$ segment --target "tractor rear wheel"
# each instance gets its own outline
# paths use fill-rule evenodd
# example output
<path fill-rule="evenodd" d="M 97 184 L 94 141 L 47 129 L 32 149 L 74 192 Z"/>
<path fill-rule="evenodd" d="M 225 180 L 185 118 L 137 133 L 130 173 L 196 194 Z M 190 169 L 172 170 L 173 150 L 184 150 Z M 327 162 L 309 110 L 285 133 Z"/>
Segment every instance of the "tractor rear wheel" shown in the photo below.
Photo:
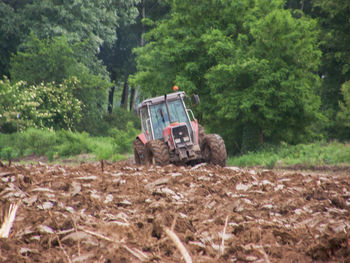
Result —
<path fill-rule="evenodd" d="M 226 165 L 226 161 L 227 155 L 225 145 L 223 140 L 220 135 L 214 134 L 209 134 L 204 137 L 201 147 L 202 155 L 204 159 L 206 162 L 211 163 L 215 165 L 219 165 L 223 167 Z"/>
<path fill-rule="evenodd" d="M 198 124 L 198 144 L 201 146 L 204 140 L 205 135 L 206 137 L 205 131 L 202 125 Z"/>
<path fill-rule="evenodd" d="M 170 163 L 170 159 L 168 147 L 163 141 L 159 140 L 155 140 L 148 142 L 146 145 L 146 163 L 149 164 L 157 165 L 162 166 L 166 165 Z"/>
<path fill-rule="evenodd" d="M 134 141 L 133 145 L 134 151 L 134 158 L 136 165 L 141 165 L 145 164 L 145 146 L 140 139 L 136 138 Z"/>

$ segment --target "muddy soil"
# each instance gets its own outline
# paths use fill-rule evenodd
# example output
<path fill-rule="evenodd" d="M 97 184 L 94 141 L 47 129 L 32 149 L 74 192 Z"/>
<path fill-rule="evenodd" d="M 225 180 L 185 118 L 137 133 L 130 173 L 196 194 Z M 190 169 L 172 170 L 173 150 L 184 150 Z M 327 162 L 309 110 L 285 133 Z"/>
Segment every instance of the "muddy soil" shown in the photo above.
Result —
<path fill-rule="evenodd" d="M 0 262 L 186 262 L 178 248 L 168 234 L 170 229 L 177 236 L 188 252 L 193 262 L 350 262 L 350 174 L 333 172 L 276 172 L 268 170 L 249 170 L 232 167 L 222 168 L 203 164 L 193 167 L 176 167 L 171 165 L 164 167 L 135 166 L 127 162 L 112 163 L 96 163 L 82 164 L 77 166 L 40 164 L 16 165 L 0 168 L 0 189 L 1 221 L 11 204 L 20 204 L 9 237 L 0 239 Z"/>

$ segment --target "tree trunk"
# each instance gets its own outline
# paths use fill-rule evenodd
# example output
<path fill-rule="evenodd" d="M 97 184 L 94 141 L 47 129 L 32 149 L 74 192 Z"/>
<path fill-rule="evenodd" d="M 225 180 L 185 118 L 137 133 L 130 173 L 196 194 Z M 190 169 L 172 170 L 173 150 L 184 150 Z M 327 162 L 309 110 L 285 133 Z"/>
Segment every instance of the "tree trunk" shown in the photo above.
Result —
<path fill-rule="evenodd" d="M 130 93 L 130 98 L 129 107 L 129 111 L 132 111 L 134 106 L 134 102 L 135 90 L 134 88 L 131 88 Z"/>
<path fill-rule="evenodd" d="M 133 103 L 132 101 L 133 105 L 133 109 L 136 109 L 137 105 L 136 104 L 139 92 L 139 88 L 136 88 L 134 94 L 133 99 Z"/>
<path fill-rule="evenodd" d="M 128 107 L 128 96 L 129 98 L 128 92 L 129 94 L 128 78 L 126 76 L 124 83 L 123 91 L 121 99 L 121 107 L 125 109 L 129 108 Z"/>
<path fill-rule="evenodd" d="M 115 90 L 115 86 L 112 86 L 110 89 L 108 97 L 108 113 L 111 114 L 112 114 L 113 106 L 114 94 Z"/>
<path fill-rule="evenodd" d="M 259 141 L 260 145 L 264 143 L 263 131 L 260 131 L 259 136 Z"/>

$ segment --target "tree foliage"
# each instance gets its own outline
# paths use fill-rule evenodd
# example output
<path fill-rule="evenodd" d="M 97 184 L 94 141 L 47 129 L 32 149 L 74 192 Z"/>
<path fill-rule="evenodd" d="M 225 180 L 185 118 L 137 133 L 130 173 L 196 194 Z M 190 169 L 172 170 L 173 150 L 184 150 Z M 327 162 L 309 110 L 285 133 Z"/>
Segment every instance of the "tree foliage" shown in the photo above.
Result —
<path fill-rule="evenodd" d="M 189 93 L 199 93 L 202 98 L 201 110 L 204 119 L 210 127 L 222 133 L 229 145 L 241 145 L 245 126 L 256 129 L 255 136 L 262 135 L 271 140 L 283 140 L 294 143 L 301 140 L 311 122 L 320 117 L 318 110 L 320 103 L 316 90 L 320 82 L 317 72 L 321 55 L 317 43 L 318 32 L 315 20 L 306 17 L 294 18 L 289 10 L 283 9 L 284 1 L 256 1 L 252 0 L 230 1 L 219 1 L 213 0 L 202 4 L 197 2 L 189 4 L 186 0 L 173 1 L 171 18 L 163 21 L 146 35 L 148 43 L 146 47 L 136 49 L 138 70 L 132 80 L 143 87 L 144 92 L 152 95 L 166 93 L 174 83 Z"/>
<path fill-rule="evenodd" d="M 93 42 L 93 47 L 98 48 L 104 42 L 112 44 L 116 38 L 115 29 L 119 23 L 125 21 L 120 21 L 121 17 L 125 19 L 131 19 L 123 14 L 126 12 L 132 13 L 132 10 L 121 10 L 120 7 L 124 7 L 126 3 L 136 1 L 94 0 L 96 1 L 82 0 L 69 1 L 61 0 L 42 0 L 38 1 L 30 1 L 19 11 L 25 19 L 25 23 L 29 30 L 34 32 L 40 38 L 50 38 L 63 35 L 71 42 L 79 41 L 89 39 Z M 118 4 L 120 5 L 118 9 Z"/>
<path fill-rule="evenodd" d="M 30 84 L 37 84 L 41 82 L 50 82 L 54 81 L 58 83 L 61 83 L 79 69 L 77 60 L 74 56 L 73 50 L 64 36 L 60 37 L 41 39 L 39 39 L 33 32 L 22 46 L 21 50 L 12 56 L 10 64 L 11 69 L 10 70 L 11 79 L 15 81 L 24 80 Z"/>
<path fill-rule="evenodd" d="M 329 119 L 326 131 L 329 138 L 350 139 L 350 134 L 344 126 L 340 126 L 336 121 L 337 112 L 340 110 L 338 102 L 342 99 L 342 85 L 346 82 L 350 80 L 350 25 L 349 21 L 350 13 L 350 2 L 346 0 L 313 0 L 314 10 L 313 15 L 318 17 L 320 23 L 321 31 L 320 46 L 323 53 L 322 60 L 322 64 L 320 68 L 320 74 L 322 75 L 323 81 L 321 88 L 322 102 L 322 107 Z"/>
<path fill-rule="evenodd" d="M 350 81 L 347 82 L 343 84 L 341 89 L 343 97 L 343 101 L 340 101 L 339 104 L 340 110 L 337 115 L 337 120 L 340 125 L 347 128 L 347 132 L 349 132 L 350 124 Z"/>
<path fill-rule="evenodd" d="M 118 27 L 116 32 L 118 37 L 112 46 L 106 44 L 102 46 L 99 56 L 104 62 L 111 75 L 111 79 L 115 81 L 116 87 L 114 86 L 110 89 L 108 111 L 112 113 L 114 94 L 115 94 L 122 89 L 121 95 L 121 99 L 120 101 L 121 107 L 127 108 L 128 100 L 128 96 L 130 93 L 130 109 L 133 108 L 137 94 L 137 87 L 129 87 L 128 82 L 128 76 L 136 71 L 135 55 L 133 54 L 132 49 L 136 47 L 144 45 L 144 40 L 142 34 L 150 29 L 155 21 L 159 20 L 169 12 L 169 5 L 166 1 L 158 0 L 148 0 L 146 1 L 140 1 L 137 6 L 139 15 L 133 23 L 123 24 Z"/>
<path fill-rule="evenodd" d="M 27 81 L 29 83 L 54 82 L 61 83 L 72 76 L 76 76 L 81 84 L 80 92 L 75 92 L 74 96 L 83 102 L 83 117 L 78 129 L 93 131 L 92 126 L 97 126 L 102 114 L 102 110 L 107 98 L 106 89 L 111 86 L 109 73 L 103 63 L 98 57 L 102 44 L 112 45 L 117 38 L 116 29 L 121 25 L 132 23 L 138 15 L 137 5 L 140 0 L 99 0 L 95 1 L 81 0 L 74 1 L 58 0 L 51 1 L 47 0 L 33 0 L 25 1 L 16 0 L 12 1 L 1 1 L 0 6 L 1 21 L 0 30 L 0 75 L 9 74 L 10 68 L 10 57 L 12 53 L 11 66 L 11 79 Z"/>
<path fill-rule="evenodd" d="M 19 45 L 21 36 L 20 24 L 20 20 L 19 16 L 15 13 L 14 9 L 10 6 L 1 1 L 0 4 L 0 76 L 9 74 L 9 63 L 10 57 L 12 53 L 16 52 L 17 46 Z"/>
<path fill-rule="evenodd" d="M 346 0 L 314 0 L 314 4 L 320 14 L 319 17 L 322 29 L 321 40 L 321 46 L 325 53 L 323 57 L 324 62 L 321 69 L 326 81 L 335 82 L 335 84 L 343 83 L 350 79 L 350 33 L 350 25 L 349 21 L 350 13 L 350 2 Z M 338 96 L 332 98 L 336 104 L 341 94 L 340 89 L 339 90 Z"/>
<path fill-rule="evenodd" d="M 45 39 L 60 36 L 64 36 L 71 43 L 87 41 L 90 46 L 85 53 L 85 57 L 94 57 L 98 52 L 100 47 L 103 43 L 112 44 L 116 38 L 116 28 L 121 24 L 127 24 L 135 20 L 138 13 L 136 5 L 140 0 L 99 0 L 95 1 L 83 0 L 72 1 L 60 0 L 37 0 L 23 1 L 13 0 L 13 1 L 0 1 L 0 62 L 1 67 L 0 74 L 8 74 L 9 59 L 11 54 L 16 52 L 19 46 L 27 40 L 28 35 L 32 32 L 41 39 Z"/>
<path fill-rule="evenodd" d="M 73 77 L 78 78 L 78 82 L 73 92 L 74 97 L 83 103 L 82 108 L 82 117 L 77 128 L 80 130 L 86 130 L 93 133 L 96 127 L 103 114 L 103 109 L 106 102 L 106 93 L 108 88 L 112 85 L 109 80 L 105 78 L 103 74 L 98 74 L 99 70 L 95 70 L 96 74 L 85 65 L 87 58 L 82 58 L 83 51 L 85 46 L 84 43 L 70 44 L 65 37 L 56 37 L 49 39 L 40 39 L 32 33 L 27 41 L 23 46 L 22 50 L 12 57 L 11 62 L 11 78 L 16 81 L 25 80 L 30 84 L 35 84 L 52 82 L 61 84 Z"/>

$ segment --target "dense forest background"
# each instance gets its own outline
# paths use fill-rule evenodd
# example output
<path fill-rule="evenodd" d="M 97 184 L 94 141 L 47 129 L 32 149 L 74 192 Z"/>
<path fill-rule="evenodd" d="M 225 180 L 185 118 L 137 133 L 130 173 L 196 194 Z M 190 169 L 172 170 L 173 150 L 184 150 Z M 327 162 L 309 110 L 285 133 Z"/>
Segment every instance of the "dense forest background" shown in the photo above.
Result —
<path fill-rule="evenodd" d="M 33 127 L 56 130 L 67 129 L 105 137 L 113 128 L 130 129 L 130 121 L 134 123 L 135 128 L 139 127 L 134 112 L 136 104 L 145 97 L 169 93 L 174 84 L 189 94 L 199 94 L 202 103 L 194 108 L 195 114 L 208 130 L 223 135 L 229 154 L 250 152 L 265 143 L 276 144 L 280 143 L 295 144 L 323 140 L 333 140 L 346 141 L 350 139 L 350 2 L 346 0 L 212 0 L 205 1 L 165 0 L 0 0 L 0 133 L 10 133 Z"/>

